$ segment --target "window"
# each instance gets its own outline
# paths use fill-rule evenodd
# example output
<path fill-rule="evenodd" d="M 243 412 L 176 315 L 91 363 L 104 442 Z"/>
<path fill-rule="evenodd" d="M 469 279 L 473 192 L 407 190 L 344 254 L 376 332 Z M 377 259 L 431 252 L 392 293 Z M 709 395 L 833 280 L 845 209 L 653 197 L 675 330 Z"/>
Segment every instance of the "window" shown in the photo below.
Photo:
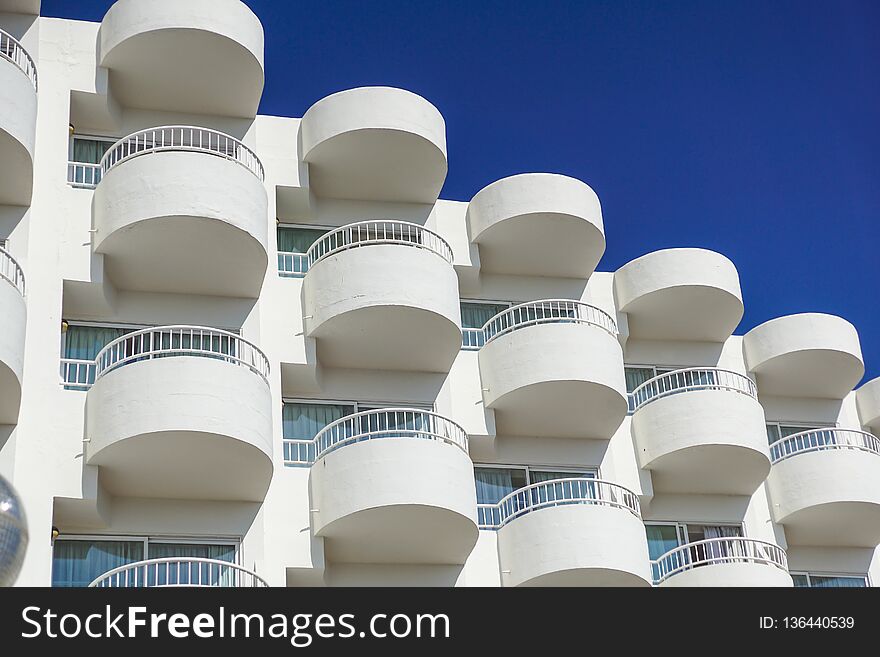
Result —
<path fill-rule="evenodd" d="M 116 139 L 78 135 L 73 137 L 70 149 L 70 163 L 68 167 L 68 183 L 75 186 L 94 187 L 101 181 L 101 170 L 99 165 L 105 153 L 116 143 Z"/>
<path fill-rule="evenodd" d="M 115 568 L 147 559 L 173 557 L 209 558 L 233 563 L 237 562 L 238 541 L 222 541 L 200 542 L 185 540 L 155 539 L 143 537 L 65 537 L 56 539 L 53 548 L 52 587 L 86 587 L 99 576 Z M 165 573 L 150 574 L 153 584 L 164 584 Z M 179 584 L 188 576 L 183 572 Z M 218 570 L 214 575 L 221 577 Z"/>
<path fill-rule="evenodd" d="M 645 523 L 650 559 L 654 562 L 667 552 L 683 545 L 716 538 L 743 537 L 742 525 L 682 523 L 657 523 Z M 666 569 L 675 569 L 696 562 L 701 562 L 714 557 L 726 556 L 726 549 L 717 543 L 697 545 L 688 550 L 677 553 Z M 655 581 L 660 577 L 661 571 L 657 563 L 651 563 Z"/>
<path fill-rule="evenodd" d="M 598 474 L 596 469 L 590 468 L 563 470 L 533 466 L 495 466 L 481 465 L 474 468 L 478 504 L 496 504 L 507 495 L 528 485 L 550 480 L 564 478 L 596 478 Z"/>
<path fill-rule="evenodd" d="M 795 587 L 806 588 L 863 588 L 868 586 L 867 576 L 859 575 L 823 575 L 808 573 L 791 573 Z"/>
<path fill-rule="evenodd" d="M 783 422 L 774 422 L 766 423 L 767 434 L 769 443 L 772 444 L 777 441 L 792 435 L 813 429 L 830 427 L 832 425 L 824 425 Z"/>
<path fill-rule="evenodd" d="M 679 367 L 661 366 L 634 365 L 632 366 L 625 366 L 625 382 L 628 399 L 628 413 L 633 413 L 635 409 L 635 401 L 631 393 L 639 386 L 643 383 L 659 375 L 680 369 Z"/>
<path fill-rule="evenodd" d="M 308 262 L 306 254 L 313 243 L 330 230 L 321 228 L 279 225 L 276 232 L 278 259 L 278 269 L 279 275 L 289 277 L 301 277 L 308 271 Z"/>
<path fill-rule="evenodd" d="M 491 318 L 512 306 L 510 302 L 480 301 L 463 301 L 460 304 L 463 338 L 462 349 L 479 349 L 484 343 L 485 337 L 481 329 Z"/>
<path fill-rule="evenodd" d="M 108 344 L 116 339 L 141 328 L 134 326 L 112 325 L 96 325 L 81 323 L 68 323 L 68 329 L 62 333 L 62 358 L 66 361 L 84 361 L 79 363 L 62 362 L 62 381 L 66 384 L 64 389 L 81 389 L 94 383 L 95 375 L 94 361 L 100 351 Z"/>
<path fill-rule="evenodd" d="M 282 415 L 282 437 L 286 440 L 307 441 L 312 440 L 326 427 L 335 421 L 358 412 L 383 409 L 389 407 L 431 411 L 433 406 L 401 403 L 397 402 L 388 404 L 362 403 L 351 401 L 338 402 L 320 401 L 292 401 L 283 402 Z M 380 416 L 366 420 L 372 425 L 363 427 L 365 431 L 385 431 L 391 429 L 421 429 L 413 424 L 421 422 L 410 416 L 405 417 L 401 414 L 400 426 L 390 426 L 388 420 L 394 422 L 395 416 Z M 286 461 L 301 461 L 301 455 L 297 451 L 297 446 L 284 442 L 284 457 Z"/>
<path fill-rule="evenodd" d="M 8 250 L 8 239 L 4 238 L 0 238 L 0 248 L 5 249 L 3 250 Z"/>

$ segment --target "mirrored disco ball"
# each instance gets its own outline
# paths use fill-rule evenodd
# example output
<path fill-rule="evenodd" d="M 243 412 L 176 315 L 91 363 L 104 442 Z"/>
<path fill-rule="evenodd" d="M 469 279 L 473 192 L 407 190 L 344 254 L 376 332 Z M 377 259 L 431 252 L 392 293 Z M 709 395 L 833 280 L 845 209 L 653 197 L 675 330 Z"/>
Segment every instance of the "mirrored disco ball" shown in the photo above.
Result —
<path fill-rule="evenodd" d="M 21 569 L 28 541 L 27 525 L 23 508 L 15 491 L 6 479 L 0 476 L 0 587 L 8 587 L 13 585 Z"/>

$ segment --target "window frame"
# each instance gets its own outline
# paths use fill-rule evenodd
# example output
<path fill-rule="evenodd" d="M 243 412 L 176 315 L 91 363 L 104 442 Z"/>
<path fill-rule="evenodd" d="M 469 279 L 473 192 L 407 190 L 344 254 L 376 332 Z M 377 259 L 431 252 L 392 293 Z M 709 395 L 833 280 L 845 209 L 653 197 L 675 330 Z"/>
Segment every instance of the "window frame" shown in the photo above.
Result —
<path fill-rule="evenodd" d="M 546 472 L 550 471 L 563 473 L 570 472 L 575 479 L 577 475 L 587 472 L 595 472 L 593 479 L 601 479 L 599 466 L 583 466 L 585 467 L 571 466 L 536 465 L 508 464 L 473 462 L 473 468 L 511 470 L 520 470 L 525 471 L 525 488 L 535 483 L 546 483 L 544 482 L 532 482 L 531 477 L 531 471 L 542 472 Z M 521 489 L 522 488 L 518 488 L 511 491 L 511 493 Z M 487 503 L 482 503 L 478 501 L 478 504 L 489 504 Z"/>
<path fill-rule="evenodd" d="M 384 408 L 402 408 L 425 411 L 435 413 L 435 403 L 413 402 L 403 402 L 367 401 L 316 399 L 289 397 L 282 397 L 282 408 L 288 404 L 303 404 L 337 406 L 352 406 L 354 410 L 353 415 L 361 412 L 360 407 L 364 406 L 366 411 L 373 410 L 380 410 Z M 310 440 L 312 439 L 297 437 L 287 437 L 283 435 L 283 423 L 282 425 L 282 440 Z M 345 417 L 351 417 L 347 415 Z"/>
<path fill-rule="evenodd" d="M 68 157 L 68 161 L 79 164 L 101 164 L 99 163 L 92 163 L 80 162 L 74 159 L 74 144 L 75 140 L 93 141 L 102 142 L 111 142 L 111 147 L 110 148 L 122 139 L 122 137 L 110 136 L 104 136 L 93 134 L 82 134 L 74 132 L 69 138 Z"/>
<path fill-rule="evenodd" d="M 803 576 L 807 577 L 808 585 L 806 588 L 814 588 L 810 582 L 811 577 L 834 577 L 860 579 L 864 581 L 866 588 L 872 588 L 870 574 L 833 572 L 797 570 L 790 570 L 789 572 L 792 577 L 797 576 Z"/>

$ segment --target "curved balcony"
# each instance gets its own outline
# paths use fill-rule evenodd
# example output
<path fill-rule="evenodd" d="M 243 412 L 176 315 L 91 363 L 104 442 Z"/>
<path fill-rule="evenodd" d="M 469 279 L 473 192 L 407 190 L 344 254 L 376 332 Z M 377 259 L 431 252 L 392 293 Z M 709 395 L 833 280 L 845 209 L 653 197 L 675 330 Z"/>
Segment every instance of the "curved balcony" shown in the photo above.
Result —
<path fill-rule="evenodd" d="M 0 247 L 0 314 L 2 325 L 0 332 L 0 425 L 17 423 L 20 405 L 26 323 L 25 282 L 23 271 L 14 258 Z"/>
<path fill-rule="evenodd" d="M 861 424 L 876 434 L 880 433 L 880 376 L 862 385 L 858 390 L 856 394 L 857 407 Z"/>
<path fill-rule="evenodd" d="M 505 310 L 489 320 L 483 328 L 484 342 L 478 355 L 485 407 L 495 410 L 498 435 L 518 435 L 609 439 L 621 424 L 627 410 L 622 351 L 617 339 L 617 329 L 614 320 L 604 311 L 579 301 L 567 300 L 545 300 L 521 304 Z"/>
<path fill-rule="evenodd" d="M 743 339 L 744 356 L 749 370 L 755 374 L 761 395 L 840 399 L 846 396 L 865 374 L 858 334 L 853 325 L 838 316 L 816 313 L 804 313 L 777 318 L 764 323 L 747 332 Z"/>
<path fill-rule="evenodd" d="M 788 544 L 827 546 L 876 547 L 880 542 L 880 493 L 877 483 L 880 478 L 880 440 L 870 433 L 849 429 L 830 428 L 810 430 L 789 436 L 771 444 L 770 451 L 773 464 L 767 483 L 774 520 L 784 526 Z"/>
<path fill-rule="evenodd" d="M 788 571 L 787 556 L 782 548 L 772 543 L 741 537 L 709 539 L 687 544 L 670 550 L 653 563 L 656 585 L 667 587 L 792 587 L 793 583 Z"/>
<path fill-rule="evenodd" d="M 447 372 L 461 347 L 460 313 L 457 276 L 453 268 L 451 248 L 439 235 L 419 225 L 391 220 L 359 222 L 336 229 L 319 238 L 308 251 L 308 270 L 303 283 L 306 334 L 317 340 L 318 357 L 323 365 L 332 367 Z"/>
<path fill-rule="evenodd" d="M 723 342 L 731 335 L 742 317 L 744 309 L 738 274 L 733 263 L 723 255 L 709 250 L 692 248 L 678 248 L 652 252 L 629 262 L 614 274 L 615 293 L 619 311 L 627 314 L 630 337 L 640 339 Z"/>
<path fill-rule="evenodd" d="M 256 116 L 264 84 L 264 35 L 259 19 L 244 3 L 237 0 L 150 0 L 118 0 L 105 14 L 99 33 L 98 64 L 110 70 L 110 85 L 113 96 L 125 107 L 171 112 L 252 118 Z"/>
<path fill-rule="evenodd" d="M 492 183 L 478 192 L 469 203 L 467 211 L 468 230 L 472 241 L 479 245 L 481 272 L 513 275 L 588 278 L 593 272 L 605 249 L 604 227 L 599 199 L 593 190 L 580 180 L 557 174 L 534 173 L 511 176 Z"/>
<path fill-rule="evenodd" d="M 763 409 L 758 402 L 755 384 L 744 374 L 716 368 L 691 368 L 666 373 L 647 381 L 633 391 L 634 409 L 632 428 L 641 467 L 650 470 L 655 491 L 673 493 L 751 495 L 765 479 L 770 469 Z"/>
<path fill-rule="evenodd" d="M 253 298 L 259 296 L 268 263 L 268 198 L 263 182 L 263 167 L 254 152 L 233 137 L 210 129 L 176 126 L 143 130 L 118 141 L 105 155 L 101 163 L 102 177 L 94 193 L 95 251 L 105 255 L 105 271 L 118 288 L 129 290 Z"/>
<path fill-rule="evenodd" d="M 90 583 L 88 587 L 101 588 L 187 587 L 226 587 L 237 588 L 268 587 L 267 583 L 255 573 L 236 564 L 225 561 L 203 558 L 182 558 L 173 557 L 141 561 L 115 568 L 105 573 Z"/>
<path fill-rule="evenodd" d="M 480 529 L 498 530 L 498 546 L 503 585 L 511 586 L 649 586 L 651 581 L 647 544 L 637 494 L 614 483 L 594 479 L 572 478 L 542 482 L 514 491 L 495 505 L 478 505 Z"/>
<path fill-rule="evenodd" d="M 335 93 L 318 101 L 307 110 L 302 119 L 300 136 L 303 160 L 309 164 L 309 187 L 319 196 L 345 199 L 432 204 L 436 202 L 447 174 L 446 135 L 445 121 L 437 108 L 423 98 L 406 90 L 387 87 L 363 87 Z"/>
<path fill-rule="evenodd" d="M 204 327 L 169 326 L 142 330 L 126 335 L 108 344 L 96 357 L 95 382 L 89 390 L 86 403 L 86 463 L 100 467 L 102 485 L 113 494 L 134 497 L 253 501 L 262 501 L 272 476 L 272 404 L 268 381 L 269 361 L 254 345 L 232 333 Z"/>
<path fill-rule="evenodd" d="M 401 408 L 362 412 L 338 420 L 324 428 L 315 438 L 316 461 L 311 470 L 314 534 L 325 539 L 325 555 L 332 562 L 462 564 L 477 541 L 476 502 L 473 466 L 467 451 L 467 433 L 455 423 L 431 412 Z"/>
<path fill-rule="evenodd" d="M 14 37 L 0 29 L 0 163 L 4 172 L 0 179 L 0 205 L 12 205 L 25 206 L 30 205 L 33 186 L 33 160 L 35 140 L 37 101 L 37 73 L 35 64 L 25 49 Z"/>

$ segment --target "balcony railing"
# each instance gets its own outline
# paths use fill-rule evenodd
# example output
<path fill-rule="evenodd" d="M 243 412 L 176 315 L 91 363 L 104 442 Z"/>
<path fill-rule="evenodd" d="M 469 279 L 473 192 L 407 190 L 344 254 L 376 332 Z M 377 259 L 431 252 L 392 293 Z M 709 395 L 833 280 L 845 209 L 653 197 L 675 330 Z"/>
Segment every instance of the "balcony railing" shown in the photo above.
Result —
<path fill-rule="evenodd" d="M 268 587 L 267 583 L 255 573 L 236 564 L 225 561 L 203 558 L 173 557 L 142 561 L 115 568 L 105 573 L 90 583 L 88 587 L 105 588 L 168 587 Z"/>
<path fill-rule="evenodd" d="M 674 394 L 698 390 L 727 390 L 748 395 L 757 400 L 757 389 L 754 382 L 748 377 L 737 372 L 716 368 L 688 368 L 661 374 L 643 383 L 632 392 L 633 404 L 632 409 L 636 411 L 651 401 Z"/>
<path fill-rule="evenodd" d="M 0 278 L 6 279 L 10 283 L 24 296 L 26 291 L 25 280 L 23 270 L 17 262 L 4 248 L 0 247 Z"/>
<path fill-rule="evenodd" d="M 391 408 L 378 410 L 365 411 L 344 417 L 326 426 L 311 440 L 301 440 L 287 439 L 283 440 L 285 465 L 302 466 L 310 465 L 331 452 L 344 446 L 364 441 L 387 438 L 406 438 L 431 440 L 451 444 L 468 453 L 467 434 L 464 429 L 454 422 L 432 412 L 409 408 Z"/>
<path fill-rule="evenodd" d="M 672 576 L 684 571 L 703 566 L 737 563 L 750 563 L 772 565 L 788 573 L 787 557 L 785 551 L 777 545 L 768 542 L 742 537 L 727 537 L 725 538 L 715 538 L 686 544 L 670 550 L 652 562 L 655 584 L 659 584 Z"/>
<path fill-rule="evenodd" d="M 810 430 L 790 435 L 774 442 L 770 446 L 771 463 L 775 464 L 790 457 L 809 452 L 844 449 L 851 450 L 859 450 L 880 455 L 880 440 L 871 433 L 858 430 L 835 428 L 823 428 Z"/>
<path fill-rule="evenodd" d="M 61 358 L 60 369 L 61 382 L 67 390 L 88 390 L 95 381 L 96 361 L 88 360 Z"/>
<path fill-rule="evenodd" d="M 278 252 L 278 274 L 283 277 L 301 278 L 308 272 L 308 258 L 307 254 L 300 253 Z"/>
<path fill-rule="evenodd" d="M 591 478 L 563 478 L 533 484 L 510 493 L 496 504 L 478 504 L 478 522 L 480 529 L 497 530 L 513 519 L 536 510 L 565 505 L 582 504 L 615 507 L 628 511 L 641 519 L 638 496 L 628 489 L 610 482 Z"/>
<path fill-rule="evenodd" d="M 178 151 L 203 153 L 228 159 L 245 167 L 260 179 L 264 180 L 264 171 L 262 163 L 254 152 L 237 139 L 229 135 L 211 129 L 188 126 L 165 126 L 139 131 L 120 140 L 106 152 L 101 161 L 102 177 L 115 166 L 132 158 L 153 153 Z"/>
<path fill-rule="evenodd" d="M 100 181 L 102 177 L 102 169 L 100 164 L 96 164 L 76 162 L 68 162 L 67 177 L 67 183 L 76 188 L 94 189 Z"/>
<path fill-rule="evenodd" d="M 485 334 L 482 328 L 462 328 L 462 349 L 475 351 L 482 347 L 485 343 Z"/>
<path fill-rule="evenodd" d="M 373 245 L 390 244 L 407 246 L 425 249 L 438 255 L 451 264 L 453 260 L 452 249 L 444 239 L 432 231 L 420 225 L 407 222 L 390 220 L 370 220 L 347 225 L 330 231 L 314 242 L 308 251 L 308 266 L 313 267 L 315 263 L 332 254 L 350 249 Z"/>
<path fill-rule="evenodd" d="M 556 299 L 529 302 L 510 307 L 494 316 L 482 327 L 485 345 L 500 336 L 522 328 L 535 325 L 552 323 L 556 324 L 563 323 L 585 324 L 602 328 L 614 337 L 617 338 L 617 326 L 613 318 L 605 311 L 580 301 Z"/>
<path fill-rule="evenodd" d="M 19 41 L 6 32 L 0 29 L 0 58 L 8 60 L 18 67 L 30 80 L 36 92 L 38 87 L 37 72 L 34 61 L 24 48 Z"/>

